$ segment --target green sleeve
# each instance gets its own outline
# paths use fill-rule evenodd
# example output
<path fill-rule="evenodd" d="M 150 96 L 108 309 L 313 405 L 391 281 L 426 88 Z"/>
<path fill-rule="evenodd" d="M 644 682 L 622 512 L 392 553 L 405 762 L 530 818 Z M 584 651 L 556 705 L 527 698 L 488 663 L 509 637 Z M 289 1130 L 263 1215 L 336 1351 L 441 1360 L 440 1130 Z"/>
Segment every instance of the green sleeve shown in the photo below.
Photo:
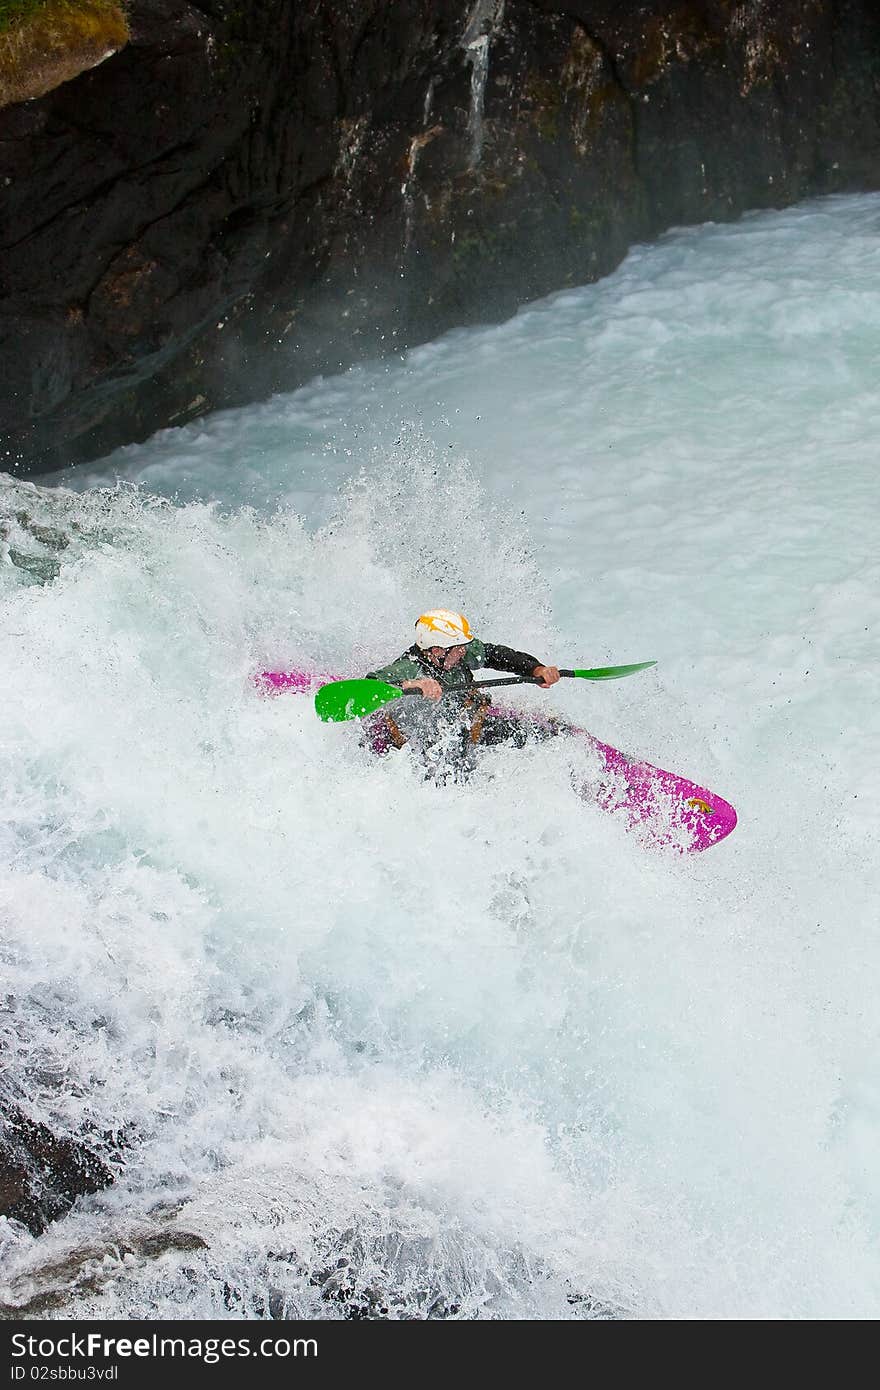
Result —
<path fill-rule="evenodd" d="M 474 639 L 469 645 L 464 659 L 464 663 L 472 671 L 480 669 L 485 665 L 485 645 L 480 639 Z"/>
<path fill-rule="evenodd" d="M 411 658 L 405 655 L 387 665 L 367 673 L 366 679 L 378 680 L 390 684 L 399 684 L 404 681 L 418 678 L 425 674 Z"/>

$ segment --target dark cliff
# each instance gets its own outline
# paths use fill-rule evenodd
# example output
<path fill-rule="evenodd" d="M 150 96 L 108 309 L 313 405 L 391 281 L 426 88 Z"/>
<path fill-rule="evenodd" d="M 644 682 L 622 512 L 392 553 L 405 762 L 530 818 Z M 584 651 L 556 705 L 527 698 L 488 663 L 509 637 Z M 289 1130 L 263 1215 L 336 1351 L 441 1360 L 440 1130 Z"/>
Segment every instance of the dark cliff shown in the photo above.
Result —
<path fill-rule="evenodd" d="M 375 353 L 400 350 L 454 325 L 504 317 L 530 298 L 607 273 L 631 245 L 675 224 L 733 217 L 744 209 L 784 205 L 807 195 L 880 187 L 880 8 L 870 0 L 256 0 L 204 0 L 197 6 L 166 0 L 130 0 L 130 41 L 105 61 L 40 97 L 0 109 L 0 468 L 36 472 L 95 455 L 216 407 L 253 400 Z"/>

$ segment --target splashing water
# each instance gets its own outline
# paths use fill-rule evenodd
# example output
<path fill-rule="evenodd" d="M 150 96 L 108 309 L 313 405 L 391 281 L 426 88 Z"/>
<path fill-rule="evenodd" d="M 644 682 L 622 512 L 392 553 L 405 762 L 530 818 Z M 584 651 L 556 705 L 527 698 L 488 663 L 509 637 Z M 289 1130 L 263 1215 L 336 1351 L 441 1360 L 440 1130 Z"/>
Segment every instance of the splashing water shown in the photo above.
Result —
<path fill-rule="evenodd" d="M 36 1238 L 12 1222 L 0 1231 L 0 1299 L 34 1315 L 128 1317 L 872 1318 L 878 1313 L 877 840 L 872 778 L 879 750 L 875 442 L 880 421 L 880 199 L 860 196 L 669 234 L 601 283 L 533 304 L 504 326 L 454 333 L 394 363 L 366 366 L 246 410 L 220 414 L 59 478 L 62 488 L 2 485 L 6 564 L 0 564 L 0 759 L 6 791 L 0 823 L 4 1088 L 57 1132 L 125 1136 L 118 1182 Z M 694 861 L 645 852 L 613 818 L 572 796 L 570 746 L 490 750 L 470 784 L 427 789 L 406 756 L 373 759 L 351 725 L 321 725 L 304 699 L 259 700 L 250 677 L 267 666 L 358 674 L 404 649 L 417 612 L 441 604 L 463 609 L 479 633 L 576 667 L 659 657 L 652 673 L 606 686 L 514 691 L 510 703 L 556 708 L 618 746 L 719 789 L 741 814 L 734 837 Z"/>

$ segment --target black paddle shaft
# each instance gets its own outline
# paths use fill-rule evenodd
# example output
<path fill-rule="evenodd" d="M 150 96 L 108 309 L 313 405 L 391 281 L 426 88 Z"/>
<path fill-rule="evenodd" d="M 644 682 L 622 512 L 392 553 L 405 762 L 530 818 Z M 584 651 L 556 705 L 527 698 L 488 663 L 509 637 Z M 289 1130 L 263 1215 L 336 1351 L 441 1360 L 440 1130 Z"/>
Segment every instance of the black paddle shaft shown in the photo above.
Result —
<path fill-rule="evenodd" d="M 543 685 L 542 681 L 538 678 L 533 676 L 512 676 L 512 677 L 475 681 L 467 689 L 497 687 L 515 684 L 528 683 Z M 413 694 L 418 695 L 423 694 L 420 690 L 411 688 L 402 690 L 403 695 Z M 574 670 L 568 670 L 560 669 L 560 677 L 571 677 L 575 675 Z"/>

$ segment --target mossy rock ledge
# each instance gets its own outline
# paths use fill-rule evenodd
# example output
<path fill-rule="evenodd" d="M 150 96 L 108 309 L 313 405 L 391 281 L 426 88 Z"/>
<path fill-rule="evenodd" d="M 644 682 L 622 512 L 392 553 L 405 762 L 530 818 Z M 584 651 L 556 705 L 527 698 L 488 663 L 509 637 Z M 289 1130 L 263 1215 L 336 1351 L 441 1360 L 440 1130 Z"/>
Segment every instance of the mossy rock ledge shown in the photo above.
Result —
<path fill-rule="evenodd" d="M 0 107 L 40 97 L 114 55 L 129 41 L 129 27 L 124 7 L 112 0 L 0 0 Z"/>

